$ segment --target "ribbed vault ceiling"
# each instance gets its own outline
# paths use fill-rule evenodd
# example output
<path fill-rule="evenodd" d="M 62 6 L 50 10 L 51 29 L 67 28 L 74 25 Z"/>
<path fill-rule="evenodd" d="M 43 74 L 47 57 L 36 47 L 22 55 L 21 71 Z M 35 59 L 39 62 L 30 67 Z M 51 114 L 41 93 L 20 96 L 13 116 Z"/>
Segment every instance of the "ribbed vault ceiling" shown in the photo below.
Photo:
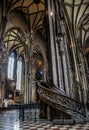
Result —
<path fill-rule="evenodd" d="M 31 30 L 37 29 L 41 29 L 42 27 L 44 17 L 45 11 L 45 0 L 2 0 L 3 4 L 4 2 L 5 7 L 5 11 L 6 15 L 10 15 L 8 14 L 10 13 L 17 10 L 21 12 L 24 16 L 27 22 L 29 29 L 29 30 L 33 29 Z"/>
<path fill-rule="evenodd" d="M 42 29 L 43 25 L 43 21 L 45 12 L 45 0 L 1 0 L 2 2 L 3 4 L 4 2 L 5 7 L 3 7 L 5 11 L 2 13 L 6 13 L 7 16 L 10 12 L 17 10 L 21 11 L 25 18 L 27 22 L 29 29 L 29 30 L 33 29 L 31 30 L 38 29 Z M 83 30 L 82 31 L 86 33 L 87 30 L 88 32 L 89 24 L 89 0 L 59 0 L 62 1 L 64 8 L 67 21 L 71 28 L 72 28 L 73 34 L 76 34 L 76 31 L 80 28 L 82 27 Z M 84 34 L 83 35 L 84 37 Z"/>
<path fill-rule="evenodd" d="M 17 28 L 18 29 L 15 28 L 10 29 L 12 30 L 8 30 L 8 33 L 7 31 L 4 41 L 5 39 L 5 45 L 9 53 L 10 52 L 16 51 L 19 57 L 25 54 L 26 52 L 26 43 L 25 42 L 26 40 L 23 33 L 21 32 L 22 31 Z"/>
<path fill-rule="evenodd" d="M 81 34 L 82 39 L 81 40 L 83 44 L 84 42 L 87 38 L 89 35 L 89 0 L 63 0 L 62 3 L 63 1 L 64 10 L 67 21 L 68 24 L 71 31 L 72 35 L 74 35 L 76 39 L 78 37 L 78 33 L 82 33 Z"/>

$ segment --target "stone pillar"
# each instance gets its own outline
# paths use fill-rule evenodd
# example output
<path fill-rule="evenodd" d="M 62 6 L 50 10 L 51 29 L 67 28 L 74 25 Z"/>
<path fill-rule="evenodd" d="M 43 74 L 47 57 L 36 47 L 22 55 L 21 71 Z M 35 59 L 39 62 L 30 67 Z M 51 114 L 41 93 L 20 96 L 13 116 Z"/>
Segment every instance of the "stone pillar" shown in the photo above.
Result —
<path fill-rule="evenodd" d="M 16 101 L 16 90 L 14 90 L 13 93 L 14 97 L 14 101 Z"/>
<path fill-rule="evenodd" d="M 26 39 L 26 41 L 25 41 L 27 44 L 26 55 L 25 60 L 26 58 L 25 65 L 25 81 L 24 94 L 24 103 L 30 104 L 29 103 L 31 102 L 32 96 L 32 72 L 31 68 L 32 70 L 31 61 L 32 63 L 31 58 L 31 52 L 30 48 L 31 50 L 32 36 L 32 32 L 28 32 L 30 33 L 27 33 L 25 37 Z"/>
<path fill-rule="evenodd" d="M 47 120 L 49 120 L 50 122 L 51 118 L 51 113 L 50 106 L 47 106 Z"/>
<path fill-rule="evenodd" d="M 5 67 L 4 69 L 5 65 L 6 51 L 5 47 L 2 45 L 4 44 L 3 41 L 1 41 L 0 46 L 0 80 L 1 94 L 1 102 L 5 97 Z"/>
<path fill-rule="evenodd" d="M 22 69 L 21 82 L 21 101 L 23 104 L 24 100 L 24 92 L 25 80 L 25 72 L 24 74 L 25 69 L 25 65 L 22 64 Z"/>
<path fill-rule="evenodd" d="M 27 71 L 28 61 L 25 61 L 25 80 L 24 93 L 24 102 L 26 105 L 27 101 L 28 94 L 27 85 Z"/>
<path fill-rule="evenodd" d="M 59 35 L 58 33 L 58 40 L 59 52 L 61 65 L 62 77 L 61 78 L 63 81 L 63 88 L 62 88 L 69 96 L 69 85 L 68 78 L 69 74 L 68 76 L 68 72 L 67 68 L 68 70 L 67 65 L 66 57 L 65 50 L 64 37 L 64 35 L 60 33 Z"/>
<path fill-rule="evenodd" d="M 46 73 L 47 70 L 44 68 L 43 72 L 44 71 L 43 77 L 43 81 L 46 82 L 46 77 L 47 73 L 46 75 L 47 71 Z"/>
<path fill-rule="evenodd" d="M 65 50 L 66 64 L 67 69 L 68 81 L 68 85 L 69 93 L 72 97 L 72 91 L 71 93 L 72 88 L 72 84 L 71 73 L 70 61 L 69 60 L 68 48 L 67 43 L 68 45 L 67 34 L 65 32 L 64 38 Z"/>
<path fill-rule="evenodd" d="M 52 0 L 48 0 L 48 10 L 49 24 L 50 38 L 50 46 L 51 52 L 51 56 L 52 60 L 51 58 L 52 62 L 52 69 L 53 83 L 56 85 L 54 86 L 58 86 L 57 72 L 57 68 L 56 59 L 56 54 L 55 50 L 56 52 L 55 43 L 54 36 L 55 36 L 54 32 L 54 28 L 53 17 L 53 10 L 51 4 L 52 6 Z"/>
<path fill-rule="evenodd" d="M 0 12 L 1 14 L 2 12 L 1 17 L 2 15 L 1 19 L 0 32 L 0 80 L 1 94 L 2 92 L 1 96 L 2 100 L 1 98 L 2 101 L 5 97 L 5 67 L 4 69 L 5 65 L 6 51 L 6 47 L 5 49 L 3 38 L 4 38 L 4 34 L 6 27 L 7 21 L 6 12 L 7 14 L 6 9 L 6 0 L 4 0 L 2 6 L 3 11 Z"/>
<path fill-rule="evenodd" d="M 86 115 L 87 117 L 87 110 L 86 106 L 87 98 L 87 93 L 88 85 L 86 77 L 86 72 L 85 74 L 86 70 L 85 72 L 84 58 L 82 52 L 79 52 L 80 57 L 79 57 L 81 62 L 79 68 L 80 66 L 79 71 L 80 69 L 80 75 L 81 79 L 80 84 L 81 82 L 80 86 L 81 84 L 80 88 L 81 86 L 81 94 L 83 101 L 83 102 L 85 106 Z"/>
<path fill-rule="evenodd" d="M 31 104 L 32 100 L 32 74 L 31 67 L 31 63 L 30 63 L 29 76 L 29 101 Z"/>

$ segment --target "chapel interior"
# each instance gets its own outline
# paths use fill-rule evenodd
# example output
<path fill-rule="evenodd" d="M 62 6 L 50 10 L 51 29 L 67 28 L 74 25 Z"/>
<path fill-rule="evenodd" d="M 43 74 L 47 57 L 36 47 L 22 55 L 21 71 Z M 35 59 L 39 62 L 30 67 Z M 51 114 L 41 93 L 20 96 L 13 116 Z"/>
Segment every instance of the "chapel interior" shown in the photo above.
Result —
<path fill-rule="evenodd" d="M 27 107 L 29 108 L 30 105 L 34 104 L 39 106 L 39 117 L 43 119 L 50 119 L 48 120 L 57 119 L 67 119 L 84 118 L 89 116 L 89 0 L 0 0 L 0 110 L 4 109 L 4 101 L 8 101 L 8 107 L 15 107 L 18 105 L 22 105 L 24 109 Z"/>

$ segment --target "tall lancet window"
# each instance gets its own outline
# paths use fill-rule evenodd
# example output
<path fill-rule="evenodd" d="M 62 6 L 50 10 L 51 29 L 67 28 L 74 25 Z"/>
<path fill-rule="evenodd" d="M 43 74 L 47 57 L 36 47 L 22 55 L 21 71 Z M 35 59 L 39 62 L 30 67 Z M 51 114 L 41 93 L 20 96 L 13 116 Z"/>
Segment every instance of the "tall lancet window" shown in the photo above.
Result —
<path fill-rule="evenodd" d="M 14 74 L 14 68 L 15 62 L 14 64 L 15 60 L 15 54 L 13 53 L 11 53 L 8 60 L 8 74 L 7 72 L 8 76 L 8 80 L 9 79 L 13 80 Z"/>
<path fill-rule="evenodd" d="M 17 79 L 16 88 L 17 90 L 21 90 L 21 78 L 22 72 L 21 74 L 22 70 L 22 62 L 21 57 L 17 62 Z"/>

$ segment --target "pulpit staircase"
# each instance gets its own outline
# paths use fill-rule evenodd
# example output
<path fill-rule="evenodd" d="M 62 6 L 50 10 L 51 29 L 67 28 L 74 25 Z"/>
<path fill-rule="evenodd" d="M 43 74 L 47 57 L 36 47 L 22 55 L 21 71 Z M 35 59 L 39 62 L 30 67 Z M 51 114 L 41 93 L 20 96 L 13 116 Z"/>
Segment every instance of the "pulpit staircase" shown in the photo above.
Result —
<path fill-rule="evenodd" d="M 41 100 L 45 103 L 54 108 L 61 111 L 65 112 L 71 116 L 71 118 L 75 119 L 78 118 L 84 118 L 86 114 L 85 113 L 85 109 L 84 104 L 81 103 L 71 98 L 64 94 L 59 91 L 57 91 L 57 89 L 52 88 L 54 87 L 47 87 L 49 86 L 45 87 L 47 86 L 43 87 L 45 86 L 39 82 L 37 84 L 38 88 L 37 86 L 37 92 L 40 99 Z"/>

